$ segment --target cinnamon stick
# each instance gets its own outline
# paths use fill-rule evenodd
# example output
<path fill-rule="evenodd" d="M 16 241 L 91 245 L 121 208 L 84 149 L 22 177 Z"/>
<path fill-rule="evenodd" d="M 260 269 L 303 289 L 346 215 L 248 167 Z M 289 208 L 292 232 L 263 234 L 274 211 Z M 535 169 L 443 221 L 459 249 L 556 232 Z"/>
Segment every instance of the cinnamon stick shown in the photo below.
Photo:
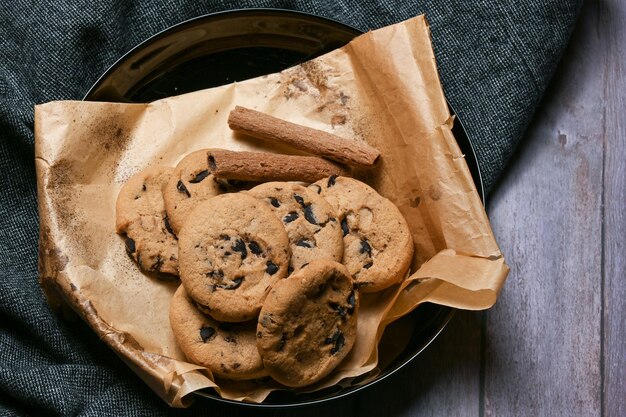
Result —
<path fill-rule="evenodd" d="M 350 172 L 346 167 L 319 157 L 283 155 L 263 152 L 250 152 L 222 150 L 215 149 L 208 152 L 207 156 L 210 170 L 215 177 L 220 178 L 248 181 L 302 181 L 311 183 L 323 178 L 333 175 L 349 176 Z"/>
<path fill-rule="evenodd" d="M 364 143 L 343 138 L 327 132 L 289 122 L 252 109 L 237 106 L 229 114 L 228 123 L 232 130 L 254 137 L 287 145 L 295 149 L 301 150 L 339 162 L 351 165 L 370 167 L 376 163 L 380 156 L 380 151 Z"/>

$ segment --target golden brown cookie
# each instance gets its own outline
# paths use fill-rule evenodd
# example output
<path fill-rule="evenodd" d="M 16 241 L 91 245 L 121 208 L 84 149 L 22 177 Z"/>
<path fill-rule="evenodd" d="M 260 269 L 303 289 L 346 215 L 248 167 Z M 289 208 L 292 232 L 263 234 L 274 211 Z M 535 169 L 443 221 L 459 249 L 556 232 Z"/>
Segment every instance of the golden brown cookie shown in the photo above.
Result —
<path fill-rule="evenodd" d="M 162 189 L 171 176 L 173 168 L 157 166 L 146 169 L 132 176 L 120 190 L 116 204 L 116 233 L 126 234 L 126 250 L 144 271 L 155 273 L 162 279 L 174 279 L 178 274 L 178 248 L 177 241 L 169 225 L 163 202 Z"/>
<path fill-rule="evenodd" d="M 170 323 L 177 342 L 189 361 L 209 368 L 213 374 L 227 379 L 240 380 L 259 378 L 267 375 L 258 352 L 255 339 L 256 321 L 250 321 L 243 323 L 227 323 L 219 322 L 200 312 L 181 284 L 175 293 L 170 304 Z"/>
<path fill-rule="evenodd" d="M 343 265 L 333 261 L 320 260 L 311 262 L 285 280 L 277 282 L 266 299 L 259 316 L 257 328 L 257 345 L 265 367 L 273 379 L 289 387 L 300 387 L 314 383 L 327 375 L 338 365 L 351 349 L 356 337 L 359 297 L 352 278 Z"/>
<path fill-rule="evenodd" d="M 287 234 L 281 222 L 264 202 L 243 193 L 221 194 L 200 204 L 192 211 L 179 234 L 180 275 L 182 282 L 190 296 L 200 305 L 203 311 L 218 320 L 231 322 L 246 321 L 256 317 L 267 294 L 274 283 L 287 276 L 290 254 Z"/>
<path fill-rule="evenodd" d="M 290 267 L 296 272 L 304 264 L 316 259 L 326 259 L 341 262 L 343 254 L 343 243 L 342 232 L 334 210 L 325 200 L 314 192 L 299 184 L 288 182 L 271 182 L 256 186 L 247 192 L 251 195 L 266 202 L 283 224 L 288 234 L 291 251 Z"/>
<path fill-rule="evenodd" d="M 178 234 L 185 220 L 189 214 L 197 204 L 221 193 L 223 186 L 216 182 L 208 167 L 207 156 L 208 149 L 202 149 L 191 153 L 184 157 L 177 165 L 170 179 L 163 190 L 163 195 L 165 207 L 173 232 Z"/>
<path fill-rule="evenodd" d="M 310 188 L 325 198 L 336 211 L 344 235 L 344 248 L 343 263 L 354 277 L 361 291 L 368 292 L 379 291 L 402 281 L 410 265 L 413 254 L 413 242 L 407 223 L 398 209 L 392 202 L 378 194 L 373 188 L 353 178 L 332 176 L 312 184 Z"/>

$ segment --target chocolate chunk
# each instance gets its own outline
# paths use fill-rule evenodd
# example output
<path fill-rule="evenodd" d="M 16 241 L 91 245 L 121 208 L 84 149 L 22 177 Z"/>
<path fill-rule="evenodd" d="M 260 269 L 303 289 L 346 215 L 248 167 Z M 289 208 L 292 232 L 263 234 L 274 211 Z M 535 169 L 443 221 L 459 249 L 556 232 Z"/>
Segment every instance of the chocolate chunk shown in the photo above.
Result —
<path fill-rule="evenodd" d="M 220 237 L 222 240 L 229 241 L 231 240 L 231 237 L 227 235 L 222 234 L 221 236 L 220 234 Z"/>
<path fill-rule="evenodd" d="M 235 289 L 239 287 L 243 281 L 244 279 L 244 277 L 237 277 L 233 279 L 233 285 L 232 285 L 226 289 Z"/>
<path fill-rule="evenodd" d="M 279 267 L 277 265 L 270 261 L 267 261 L 266 266 L 267 266 L 266 271 L 269 275 L 274 275 L 279 269 Z"/>
<path fill-rule="evenodd" d="M 233 284 L 221 284 L 215 287 L 223 289 L 228 290 L 232 290 L 236 289 L 240 286 L 244 279 L 244 277 L 237 277 L 232 280 Z"/>
<path fill-rule="evenodd" d="M 208 165 L 212 172 L 216 170 L 216 163 L 215 159 L 213 155 L 209 155 L 208 158 Z"/>
<path fill-rule="evenodd" d="M 247 255 L 247 251 L 246 246 L 243 240 L 239 239 L 238 238 L 234 245 L 232 245 L 231 249 L 236 252 L 238 252 L 241 254 L 241 258 L 242 260 L 246 259 Z"/>
<path fill-rule="evenodd" d="M 126 237 L 125 241 L 125 245 L 127 253 L 131 256 L 134 252 L 135 254 L 136 248 L 135 241 L 131 238 L 130 237 Z"/>
<path fill-rule="evenodd" d="M 327 187 L 330 187 L 334 186 L 336 181 L 337 175 L 333 175 L 328 178 Z"/>
<path fill-rule="evenodd" d="M 335 345 L 331 348 L 331 354 L 335 354 L 341 350 L 345 344 L 345 339 L 343 334 L 338 328 L 335 332 L 331 337 L 327 338 L 324 340 L 324 344 L 331 344 Z"/>
<path fill-rule="evenodd" d="M 191 196 L 188 190 L 184 184 L 180 179 L 177 183 L 176 187 L 178 191 L 187 195 L 187 197 L 191 197 Z"/>
<path fill-rule="evenodd" d="M 189 180 L 189 183 L 194 183 L 192 184 L 198 183 L 202 181 L 209 175 L 209 171 L 208 170 L 204 170 L 196 174 L 196 175 L 193 179 Z"/>
<path fill-rule="evenodd" d="M 343 233 L 343 235 L 344 237 L 348 235 L 349 233 L 349 228 L 347 223 L 347 219 L 345 217 L 341 222 L 341 226 Z"/>
<path fill-rule="evenodd" d="M 350 307 L 347 309 L 348 314 L 353 314 L 356 304 L 356 295 L 354 290 L 352 290 L 352 291 L 348 297 L 347 301 Z"/>
<path fill-rule="evenodd" d="M 305 203 L 303 198 L 300 196 L 296 194 L 294 194 L 294 198 L 303 208 L 305 207 Z"/>
<path fill-rule="evenodd" d="M 164 219 L 164 222 L 166 230 L 171 234 L 174 235 L 174 233 L 169 222 L 169 219 L 167 215 L 166 215 Z"/>
<path fill-rule="evenodd" d="M 314 225 L 318 225 L 318 222 L 314 215 L 311 204 L 307 204 L 309 205 L 304 206 L 304 216 L 306 220 L 310 223 Z"/>
<path fill-rule="evenodd" d="M 299 217 L 298 213 L 294 211 L 293 211 L 289 213 L 283 218 L 283 222 L 285 223 L 289 223 L 295 220 Z"/>
<path fill-rule="evenodd" d="M 206 273 L 205 275 L 208 277 L 214 278 L 215 279 L 220 280 L 224 277 L 224 273 L 222 269 L 217 269 L 219 270 L 212 270 Z"/>
<path fill-rule="evenodd" d="M 262 250 L 258 243 L 254 241 L 250 241 L 248 244 L 248 246 L 250 250 L 253 254 L 258 255 L 262 254 Z"/>
<path fill-rule="evenodd" d="M 271 205 L 277 208 L 280 207 L 281 204 L 280 203 L 276 198 L 271 197 L 270 200 Z"/>
<path fill-rule="evenodd" d="M 204 343 L 215 338 L 217 332 L 216 331 L 213 327 L 208 326 L 206 327 L 202 327 L 200 330 L 200 334 L 201 338 Z"/>
<path fill-rule="evenodd" d="M 313 248 L 314 246 L 310 241 L 304 238 L 300 238 L 296 243 L 297 246 L 308 248 Z"/>
<path fill-rule="evenodd" d="M 342 306 L 336 303 L 332 303 L 333 302 L 329 303 L 329 305 L 330 308 L 338 313 L 340 317 L 345 317 L 347 313 L 346 309 Z"/>
<path fill-rule="evenodd" d="M 371 258 L 372 254 L 371 251 L 372 249 L 369 243 L 366 239 L 361 239 L 360 243 L 361 245 L 359 252 L 362 254 L 367 253 Z"/>
<path fill-rule="evenodd" d="M 342 333 L 339 333 L 339 335 L 335 341 L 333 348 L 331 350 L 331 354 L 333 354 L 333 355 L 337 353 L 342 349 L 345 344 L 345 339 Z"/>
<path fill-rule="evenodd" d="M 365 269 L 369 269 L 373 264 L 374 263 L 370 261 L 370 262 L 367 263 L 363 265 L 364 270 Z"/>
<path fill-rule="evenodd" d="M 145 182 L 142 186 L 142 191 L 144 191 L 144 193 L 147 189 Z"/>

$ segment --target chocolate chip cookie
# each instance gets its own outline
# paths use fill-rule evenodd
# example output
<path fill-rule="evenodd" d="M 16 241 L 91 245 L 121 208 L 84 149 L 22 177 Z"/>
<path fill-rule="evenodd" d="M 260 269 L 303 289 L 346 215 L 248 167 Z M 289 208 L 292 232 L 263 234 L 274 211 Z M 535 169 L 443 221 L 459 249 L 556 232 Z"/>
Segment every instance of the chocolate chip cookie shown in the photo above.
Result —
<path fill-rule="evenodd" d="M 275 282 L 287 276 L 290 253 L 287 234 L 281 222 L 264 202 L 244 193 L 232 193 L 219 195 L 199 204 L 190 214 L 179 234 L 180 275 L 182 283 L 189 294 L 200 306 L 204 312 L 221 321 L 236 322 L 249 320 L 256 317 L 267 294 Z"/>
<path fill-rule="evenodd" d="M 337 212 L 344 238 L 344 246 L 343 263 L 354 277 L 360 289 L 365 292 L 372 292 L 382 290 L 401 281 L 409 268 L 413 253 L 413 242 L 407 223 L 398 209 L 392 202 L 378 194 L 373 188 L 353 178 L 332 176 L 312 184 L 309 188 L 323 196 Z"/>
<path fill-rule="evenodd" d="M 303 265 L 315 259 L 326 259 L 341 262 L 343 254 L 343 241 L 341 229 L 334 210 L 321 196 L 301 185 L 289 182 L 271 182 L 256 186 L 248 191 L 249 194 L 266 202 L 283 224 L 288 234 L 292 254 L 290 264 L 292 270 L 297 271 Z"/>
<path fill-rule="evenodd" d="M 171 176 L 173 168 L 157 166 L 149 168 L 132 176 L 120 190 L 116 204 L 116 232 L 126 236 L 126 249 L 129 255 L 138 263 L 142 270 L 157 274 L 158 278 L 169 280 L 175 279 L 178 274 L 178 246 L 176 238 L 172 231 L 165 211 L 162 193 L 162 189 Z"/>
<path fill-rule="evenodd" d="M 203 149 L 191 153 L 184 157 L 178 164 L 174 170 L 170 179 L 163 190 L 163 195 L 166 211 L 168 215 L 170 224 L 174 233 L 178 234 L 185 220 L 189 214 L 197 204 L 221 193 L 223 186 L 215 181 L 209 169 L 207 159 L 207 153 L 210 149 Z"/>
<path fill-rule="evenodd" d="M 354 281 L 344 266 L 334 261 L 318 260 L 311 262 L 285 280 L 277 282 L 267 297 L 259 315 L 257 329 L 257 346 L 265 367 L 272 378 L 288 387 L 301 387 L 318 381 L 330 373 L 350 351 L 356 338 L 357 319 L 359 304 L 359 296 L 353 285 Z"/>
<path fill-rule="evenodd" d="M 191 362 L 204 366 L 210 369 L 214 375 L 228 379 L 239 380 L 259 378 L 267 375 L 258 352 L 255 339 L 256 321 L 250 321 L 243 323 L 229 323 L 219 322 L 200 312 L 181 284 L 175 293 L 170 304 L 170 323 L 175 337 L 181 349 Z"/>

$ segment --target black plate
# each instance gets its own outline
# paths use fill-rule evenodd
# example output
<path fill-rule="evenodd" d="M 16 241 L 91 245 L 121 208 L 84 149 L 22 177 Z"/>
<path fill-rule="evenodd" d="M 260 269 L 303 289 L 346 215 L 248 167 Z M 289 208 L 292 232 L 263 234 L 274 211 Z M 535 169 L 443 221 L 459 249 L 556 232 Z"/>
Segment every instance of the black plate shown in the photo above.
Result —
<path fill-rule="evenodd" d="M 130 51 L 105 72 L 85 96 L 85 100 L 119 102 L 145 102 L 247 79 L 281 70 L 330 51 L 347 43 L 362 31 L 335 21 L 299 12 L 271 9 L 249 9 L 218 13 L 199 17 L 174 26 L 150 38 Z M 385 334 L 409 329 L 408 341 L 401 353 L 387 362 L 379 375 L 373 379 L 365 377 L 346 388 L 333 387 L 310 394 L 295 394 L 287 391 L 273 392 L 263 404 L 253 404 L 224 400 L 212 390 L 196 393 L 201 397 L 242 406 L 267 408 L 302 406 L 344 397 L 381 381 L 411 361 L 437 337 L 454 314 L 454 309 L 427 303 L 420 306 L 407 316 L 390 325 Z M 474 151 L 465 131 L 457 117 L 453 131 L 467 162 L 480 195 L 484 202 L 483 185 Z"/>

